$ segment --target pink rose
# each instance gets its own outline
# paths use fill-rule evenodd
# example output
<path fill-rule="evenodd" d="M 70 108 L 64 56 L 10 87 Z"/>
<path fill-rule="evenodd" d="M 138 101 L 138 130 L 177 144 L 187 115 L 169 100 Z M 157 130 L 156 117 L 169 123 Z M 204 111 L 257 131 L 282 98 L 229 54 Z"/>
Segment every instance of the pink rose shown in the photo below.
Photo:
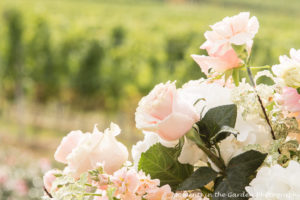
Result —
<path fill-rule="evenodd" d="M 123 164 L 127 161 L 128 157 L 128 151 L 125 145 L 116 140 L 116 136 L 120 134 L 121 131 L 118 125 L 111 123 L 110 128 L 106 129 L 103 133 L 98 130 L 96 126 L 95 127 L 93 133 L 86 133 L 83 138 L 67 157 L 67 162 L 68 166 L 66 171 L 72 174 L 76 178 L 86 171 L 91 170 L 97 168 L 99 164 L 103 164 L 105 173 L 111 174 L 122 167 Z"/>
<path fill-rule="evenodd" d="M 55 160 L 59 162 L 67 164 L 67 157 L 78 144 L 80 141 L 80 140 L 84 138 L 84 134 L 80 131 L 73 131 L 63 138 L 61 142 L 54 155 Z"/>
<path fill-rule="evenodd" d="M 208 53 L 208 56 L 200 55 L 192 55 L 193 58 L 201 68 L 204 73 L 208 74 L 209 69 L 213 69 L 215 73 L 216 72 L 224 73 L 227 70 L 241 66 L 243 62 L 238 56 L 234 50 L 231 45 L 246 45 L 247 50 L 249 55 L 253 42 L 253 38 L 257 32 L 259 26 L 256 16 L 249 19 L 250 15 L 248 12 L 244 12 L 232 17 L 225 17 L 222 21 L 215 24 L 211 26 L 212 30 L 205 33 L 205 38 L 208 40 L 199 48 L 206 49 Z"/>
<path fill-rule="evenodd" d="M 282 91 L 282 93 L 280 97 L 280 101 L 281 101 L 285 109 L 290 112 L 294 113 L 298 113 L 297 116 L 298 114 L 297 118 L 300 119 L 300 94 L 298 94 L 297 90 L 293 88 L 289 87 L 284 87 Z"/>
<path fill-rule="evenodd" d="M 234 50 L 232 49 L 231 49 L 224 54 L 225 55 L 219 56 L 215 56 L 219 54 L 216 54 L 211 56 L 197 55 L 192 55 L 192 57 L 195 61 L 201 68 L 203 73 L 205 73 L 207 76 L 209 73 L 209 69 L 213 69 L 215 72 L 219 72 L 221 73 L 226 71 L 227 70 L 238 67 L 240 66 L 242 62 L 238 57 Z"/>
<path fill-rule="evenodd" d="M 156 85 L 152 91 L 146 96 L 142 98 L 136 111 L 135 119 L 137 128 L 147 131 L 151 131 L 156 133 L 163 139 L 169 141 L 175 140 L 181 137 L 192 128 L 193 124 L 199 120 L 199 117 L 195 111 L 194 112 L 193 106 L 186 101 L 182 97 L 178 95 L 176 88 L 175 83 L 167 82 L 166 84 L 162 84 Z"/>
<path fill-rule="evenodd" d="M 111 127 L 107 129 L 103 133 L 98 130 L 96 126 L 95 127 L 93 133 L 86 133 L 84 134 L 80 131 L 73 131 L 63 138 L 62 142 L 57 149 L 55 155 L 55 159 L 60 162 L 64 163 L 68 165 L 65 169 L 65 172 L 72 174 L 76 179 L 83 173 L 89 170 L 95 169 L 100 164 L 104 164 L 104 171 L 110 174 L 117 170 L 127 161 L 128 157 L 128 151 L 125 145 L 117 141 L 115 137 L 120 134 L 121 131 L 118 125 L 111 123 Z"/>
<path fill-rule="evenodd" d="M 206 49 L 210 54 L 214 54 L 218 52 L 219 56 L 223 55 L 227 52 L 232 49 L 231 44 L 238 45 L 246 45 L 251 48 L 255 34 L 258 32 L 259 25 L 258 21 L 256 17 L 250 17 L 250 12 L 241 12 L 241 13 L 232 17 L 226 17 L 221 21 L 211 26 L 212 31 L 208 31 L 204 34 L 207 41 L 199 48 Z"/>
<path fill-rule="evenodd" d="M 57 179 L 56 178 L 55 174 L 59 173 L 58 172 L 57 170 L 52 170 L 54 169 L 50 170 L 47 172 L 45 174 L 43 178 L 44 185 L 45 187 L 48 192 L 51 192 L 53 182 Z"/>

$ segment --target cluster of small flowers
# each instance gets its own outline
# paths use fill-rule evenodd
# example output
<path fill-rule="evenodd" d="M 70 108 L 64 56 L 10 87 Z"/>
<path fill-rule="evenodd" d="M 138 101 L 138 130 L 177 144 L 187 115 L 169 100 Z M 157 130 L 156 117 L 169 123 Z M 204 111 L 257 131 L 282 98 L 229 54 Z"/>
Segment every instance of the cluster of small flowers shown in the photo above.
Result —
<path fill-rule="evenodd" d="M 106 188 L 113 188 L 114 192 L 113 191 L 113 196 L 119 199 L 130 200 L 138 200 L 145 199 L 149 200 L 154 199 L 159 199 L 172 200 L 173 194 L 169 185 L 165 185 L 159 188 L 160 182 L 158 179 L 151 179 L 150 176 L 146 176 L 143 172 L 137 172 L 136 170 L 125 167 L 123 167 L 112 175 L 102 174 L 99 175 L 99 182 L 93 182 L 98 185 L 98 189 L 95 194 L 100 194 L 101 196 L 95 198 L 95 200 L 108 200 Z"/>
<path fill-rule="evenodd" d="M 93 192 L 88 194 L 88 187 L 81 192 L 84 194 L 95 196 L 93 200 L 105 200 L 112 196 L 118 199 L 127 200 L 137 200 L 141 199 L 152 200 L 165 199 L 163 200 L 179 199 L 180 196 L 175 196 L 169 185 L 164 185 L 160 187 L 160 182 L 157 178 L 152 180 L 150 176 L 138 171 L 133 167 L 128 167 L 128 162 L 126 167 L 121 167 L 128 160 L 128 152 L 126 147 L 121 143 L 116 140 L 115 136 L 119 134 L 120 130 L 117 125 L 112 123 L 110 128 L 105 130 L 104 133 L 100 132 L 95 125 L 93 133 L 83 133 L 80 131 L 72 131 L 63 139 L 54 156 L 57 161 L 67 164 L 63 171 L 54 169 L 47 172 L 44 176 L 44 185 L 46 190 L 45 197 L 53 196 L 60 200 L 60 191 L 64 191 L 62 187 L 69 184 L 77 184 L 82 181 L 81 177 L 84 173 L 89 172 L 89 178 L 86 180 L 88 185 L 95 189 Z"/>
<path fill-rule="evenodd" d="M 132 167 L 125 166 L 111 174 L 104 173 L 104 165 L 98 164 L 97 169 L 89 171 L 88 178 L 84 180 L 84 184 L 89 186 L 79 195 L 85 195 L 89 200 L 92 196 L 94 200 L 107 200 L 111 199 L 130 200 L 181 200 L 185 199 L 196 200 L 206 200 L 208 199 L 199 192 L 197 194 L 179 193 L 173 193 L 170 186 L 166 184 L 167 185 L 160 186 L 160 180 L 156 179 L 150 179 L 152 178 L 141 171 L 139 173 Z M 82 181 L 81 179 L 74 180 L 72 177 L 66 178 L 68 175 L 58 170 L 52 170 L 44 175 L 46 191 L 47 189 L 48 195 L 46 193 L 44 199 L 49 199 L 49 197 L 56 199 L 62 199 L 58 192 L 56 195 L 55 191 L 62 190 L 63 185 L 61 183 L 67 185 Z"/>

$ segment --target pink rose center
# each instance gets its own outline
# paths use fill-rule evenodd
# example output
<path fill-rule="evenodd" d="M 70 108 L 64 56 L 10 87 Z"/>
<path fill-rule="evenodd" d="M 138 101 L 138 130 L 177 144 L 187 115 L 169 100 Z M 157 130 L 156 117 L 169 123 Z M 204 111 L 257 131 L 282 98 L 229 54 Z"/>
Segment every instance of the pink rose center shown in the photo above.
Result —
<path fill-rule="evenodd" d="M 152 116 L 153 117 L 159 119 L 157 120 L 162 120 L 172 113 L 173 95 L 172 91 L 168 88 L 161 88 L 156 94 L 156 95 L 152 97 L 153 98 L 149 101 L 149 105 L 147 105 L 146 112 Z"/>

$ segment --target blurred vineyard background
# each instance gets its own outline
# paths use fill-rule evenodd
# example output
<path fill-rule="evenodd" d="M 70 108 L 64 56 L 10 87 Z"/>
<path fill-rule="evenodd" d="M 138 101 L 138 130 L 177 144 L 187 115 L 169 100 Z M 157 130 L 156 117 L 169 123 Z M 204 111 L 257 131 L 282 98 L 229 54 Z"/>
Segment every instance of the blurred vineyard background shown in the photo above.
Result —
<path fill-rule="evenodd" d="M 205 54 L 199 47 L 204 41 L 203 33 L 208 30 L 210 25 L 226 16 L 234 15 L 242 11 L 249 11 L 259 19 L 261 27 L 254 43 L 252 65 L 277 64 L 279 55 L 287 54 L 291 47 L 300 48 L 300 1 L 296 0 L 178 0 L 170 1 L 154 0 L 34 0 L 0 0 L 0 153 L 0 199 L 37 199 L 41 192 L 41 173 L 49 167 L 54 151 L 61 138 L 71 130 L 78 129 L 90 132 L 96 122 L 102 131 L 112 121 L 119 124 L 123 130 L 119 139 L 129 146 L 133 144 L 142 136 L 135 128 L 134 113 L 139 99 L 150 91 L 155 84 L 177 79 L 177 87 L 191 79 L 197 79 L 203 76 L 200 69 L 190 58 L 190 54 Z"/>

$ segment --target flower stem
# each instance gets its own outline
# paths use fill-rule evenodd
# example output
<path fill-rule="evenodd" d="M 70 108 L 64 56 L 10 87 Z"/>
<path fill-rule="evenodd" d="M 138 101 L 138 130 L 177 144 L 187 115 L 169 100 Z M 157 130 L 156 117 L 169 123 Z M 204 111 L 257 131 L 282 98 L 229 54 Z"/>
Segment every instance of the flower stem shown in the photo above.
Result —
<path fill-rule="evenodd" d="M 221 171 L 224 171 L 226 168 L 225 164 L 219 158 L 208 149 L 205 146 L 198 144 L 197 145 L 210 159 Z"/>
<path fill-rule="evenodd" d="M 204 143 L 200 137 L 199 128 L 198 130 L 197 126 L 194 126 L 194 131 L 191 131 L 187 134 L 186 135 L 187 138 L 195 142 L 198 147 L 204 152 L 217 167 L 223 172 L 225 171 L 226 167 L 224 162 L 223 159 L 219 158 L 217 155 L 210 151 L 210 149 L 206 147 L 205 143 Z"/>
<path fill-rule="evenodd" d="M 219 157 L 223 164 L 224 163 L 225 163 L 223 158 L 222 157 L 220 148 L 217 142 L 215 145 L 215 146 L 217 150 Z"/>
<path fill-rule="evenodd" d="M 248 77 L 249 77 L 250 83 L 254 89 L 254 93 L 255 92 L 258 99 L 259 103 L 264 115 L 266 121 L 270 128 L 271 133 L 273 140 L 276 140 L 275 134 L 270 121 L 268 116 L 266 112 L 266 110 L 262 102 L 261 98 L 257 92 L 256 87 L 256 85 L 253 79 L 253 77 L 250 67 L 247 65 L 246 65 Z"/>
<path fill-rule="evenodd" d="M 46 188 L 47 187 L 43 187 L 43 188 L 45 192 L 49 197 L 50 198 L 54 198 L 52 196 Z"/>

